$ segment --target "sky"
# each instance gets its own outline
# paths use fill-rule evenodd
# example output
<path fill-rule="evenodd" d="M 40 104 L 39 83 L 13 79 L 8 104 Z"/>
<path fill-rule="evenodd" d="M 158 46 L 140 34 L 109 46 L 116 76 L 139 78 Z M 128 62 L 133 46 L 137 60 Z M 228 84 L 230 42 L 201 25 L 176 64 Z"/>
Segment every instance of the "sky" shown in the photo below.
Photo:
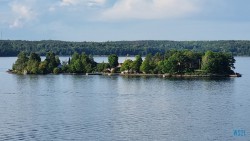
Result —
<path fill-rule="evenodd" d="M 178 41 L 195 40 L 250 40 L 250 0 L 0 0 L 0 23 L 1 39 L 20 40 L 53 40 L 76 41 L 103 41 L 138 40 L 174 40 Z"/>

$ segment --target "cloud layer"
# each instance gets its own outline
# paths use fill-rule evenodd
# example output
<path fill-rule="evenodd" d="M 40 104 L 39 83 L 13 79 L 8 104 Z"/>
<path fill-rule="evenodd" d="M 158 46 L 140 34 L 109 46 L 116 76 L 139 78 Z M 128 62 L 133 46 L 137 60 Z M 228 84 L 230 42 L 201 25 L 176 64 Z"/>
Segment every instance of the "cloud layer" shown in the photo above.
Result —
<path fill-rule="evenodd" d="M 0 29 L 6 37 L 18 39 L 42 39 L 87 40 L 108 40 L 145 39 L 191 39 L 191 37 L 199 37 L 193 39 L 198 39 L 202 37 L 209 39 L 216 39 L 219 31 L 226 37 L 239 35 L 243 36 L 239 39 L 246 39 L 249 35 L 250 30 L 248 25 L 250 21 L 249 10 L 250 1 L 218 0 L 0 0 Z M 221 30 L 229 24 L 231 28 Z"/>
<path fill-rule="evenodd" d="M 104 21 L 102 22 L 111 21 L 138 20 L 164 19 L 168 19 L 181 17 L 186 16 L 195 12 L 199 10 L 201 4 L 196 0 L 56 0 L 52 2 L 48 0 L 41 1 L 37 0 L 12 0 L 8 1 L 4 1 L 4 3 L 8 3 L 9 8 L 9 12 L 4 11 L 10 15 L 1 16 L 2 21 L 8 21 L 10 28 L 20 28 L 24 26 L 28 23 L 32 23 L 34 20 L 48 16 L 53 12 L 59 16 L 63 15 L 67 15 L 68 19 L 70 14 L 74 17 L 78 16 L 79 19 L 75 19 L 77 20 L 82 19 L 82 21 Z M 64 17 L 60 17 L 60 19 L 65 20 Z M 41 19 L 44 21 L 45 19 Z"/>
<path fill-rule="evenodd" d="M 63 0 L 60 2 L 60 6 L 70 6 L 74 5 L 72 6 L 79 5 L 87 5 L 89 6 L 102 5 L 107 1 L 105 0 Z"/>
<path fill-rule="evenodd" d="M 37 15 L 31 8 L 26 5 L 18 3 L 15 2 L 10 5 L 11 6 L 11 10 L 14 16 L 14 19 L 10 25 L 10 28 L 22 27 L 25 22 L 28 22 L 36 17 Z"/>
<path fill-rule="evenodd" d="M 193 12 L 198 11 L 199 7 L 199 3 L 195 0 L 119 0 L 110 8 L 105 10 L 102 14 L 102 19 L 107 20 L 117 20 L 138 19 L 157 19 L 170 18 L 174 18 L 187 15 Z"/>

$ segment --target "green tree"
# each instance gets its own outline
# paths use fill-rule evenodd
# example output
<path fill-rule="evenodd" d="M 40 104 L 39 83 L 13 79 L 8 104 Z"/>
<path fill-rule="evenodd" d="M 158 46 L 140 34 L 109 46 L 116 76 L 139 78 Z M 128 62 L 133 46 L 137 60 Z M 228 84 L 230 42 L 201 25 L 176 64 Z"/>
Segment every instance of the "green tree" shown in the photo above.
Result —
<path fill-rule="evenodd" d="M 158 51 L 153 57 L 152 60 L 155 62 L 153 63 L 158 63 L 160 61 L 164 59 L 164 55 L 163 57 Z"/>
<path fill-rule="evenodd" d="M 27 63 L 27 73 L 32 74 L 39 74 L 40 73 L 39 69 L 39 65 L 41 61 L 41 59 L 39 55 L 35 53 L 31 53 L 29 59 Z"/>
<path fill-rule="evenodd" d="M 44 74 L 48 73 L 47 72 L 47 68 L 48 64 L 47 61 L 42 61 L 39 65 L 39 73 Z"/>
<path fill-rule="evenodd" d="M 172 56 L 170 57 L 164 61 L 164 65 L 163 72 L 166 73 L 172 73 L 170 74 L 175 73 L 178 71 L 178 65 L 177 67 L 178 61 L 176 57 L 177 56 Z"/>
<path fill-rule="evenodd" d="M 29 59 L 30 60 L 34 61 L 41 62 L 41 58 L 38 54 L 34 53 L 31 53 Z"/>
<path fill-rule="evenodd" d="M 133 62 L 132 60 L 128 59 L 126 60 L 125 60 L 121 67 L 121 71 L 129 71 L 127 72 L 131 71 L 132 66 Z"/>
<path fill-rule="evenodd" d="M 80 59 L 78 59 L 71 62 L 71 69 L 72 73 L 82 73 L 86 72 L 86 69 L 85 71 L 82 63 Z"/>
<path fill-rule="evenodd" d="M 202 53 L 198 53 L 191 51 L 187 51 L 189 50 L 183 52 L 183 54 L 184 54 L 186 58 L 185 63 L 185 72 L 194 72 L 194 70 L 200 69 L 201 62 L 202 58 L 201 60 L 202 56 Z"/>
<path fill-rule="evenodd" d="M 53 73 L 55 74 L 59 74 L 61 70 L 59 69 L 61 68 L 57 68 L 57 67 L 53 69 Z"/>
<path fill-rule="evenodd" d="M 73 56 L 72 54 L 71 61 L 69 58 L 69 64 L 70 64 L 76 60 L 80 59 L 80 57 L 79 53 L 75 52 L 74 52 Z"/>
<path fill-rule="evenodd" d="M 152 67 L 151 73 L 157 74 L 162 72 L 161 68 L 160 67 L 161 61 L 164 60 L 164 56 L 159 53 L 156 53 L 152 58 L 150 62 L 151 69 Z"/>
<path fill-rule="evenodd" d="M 32 74 L 39 74 L 40 73 L 39 68 L 39 62 L 35 61 L 33 61 L 29 60 L 27 64 L 27 73 Z"/>
<path fill-rule="evenodd" d="M 61 64 L 59 57 L 60 56 L 55 56 L 55 61 L 57 66 L 56 67 Z"/>
<path fill-rule="evenodd" d="M 151 58 L 152 60 L 152 56 L 153 55 L 149 54 L 145 57 L 145 60 L 143 61 L 141 66 L 140 67 L 140 71 L 146 74 L 150 73 L 150 72 L 152 69 L 150 64 Z"/>
<path fill-rule="evenodd" d="M 58 67 L 58 66 L 60 63 L 59 57 L 56 58 L 55 54 L 52 52 L 48 52 L 46 55 L 46 59 L 45 60 L 47 63 L 47 73 L 52 73 L 54 68 Z"/>
<path fill-rule="evenodd" d="M 84 66 L 86 71 L 85 73 L 92 73 L 94 69 L 90 63 L 88 64 L 87 64 Z"/>
<path fill-rule="evenodd" d="M 185 69 L 187 58 L 184 54 L 183 56 L 183 52 L 178 51 L 176 52 L 166 60 L 164 62 L 164 71 L 162 72 L 167 73 L 184 73 L 185 71 Z"/>
<path fill-rule="evenodd" d="M 71 71 L 69 70 L 69 63 L 67 61 L 64 61 L 62 62 L 62 68 L 61 69 L 62 69 L 62 72 L 67 73 Z M 70 59 L 69 59 L 70 60 Z M 70 61 L 69 62 L 70 62 Z"/>
<path fill-rule="evenodd" d="M 234 66 L 235 60 L 231 54 L 226 53 L 207 51 L 203 57 L 202 58 L 202 70 L 207 73 L 224 74 L 231 74 L 235 72 L 231 69 L 234 69 Z"/>
<path fill-rule="evenodd" d="M 103 63 L 98 63 L 97 66 L 97 71 L 100 72 L 104 72 L 105 70 L 109 68 L 109 64 L 107 63 L 101 62 Z"/>
<path fill-rule="evenodd" d="M 95 68 L 97 63 L 94 61 L 93 56 L 89 55 L 90 56 L 86 55 L 88 54 L 82 53 L 81 58 L 80 56 L 85 72 L 83 73 L 90 73 L 94 71 L 94 67 Z"/>
<path fill-rule="evenodd" d="M 156 65 L 155 71 L 157 74 L 161 74 L 164 73 L 164 61 L 162 60 L 158 62 L 157 63 L 157 67 Z"/>
<path fill-rule="evenodd" d="M 76 52 L 72 55 L 72 58 L 69 64 L 69 69 L 71 73 L 90 73 L 94 71 L 96 67 L 97 63 L 96 63 L 91 55 L 89 57 L 87 54 L 83 53 L 80 55 Z"/>
<path fill-rule="evenodd" d="M 108 61 L 111 68 L 114 68 L 118 66 L 118 56 L 115 54 L 110 55 L 108 57 Z"/>
<path fill-rule="evenodd" d="M 14 68 L 12 69 L 18 73 L 24 73 L 25 69 L 26 70 L 28 59 L 27 54 L 24 52 L 20 52 L 18 55 L 18 57 L 15 63 L 14 63 L 12 68 Z"/>
<path fill-rule="evenodd" d="M 137 55 L 136 54 L 135 59 L 132 64 L 132 68 L 135 72 L 139 73 L 140 71 L 140 67 L 143 61 L 140 55 Z"/>
<path fill-rule="evenodd" d="M 167 50 L 165 53 L 164 58 L 165 60 L 169 58 L 174 54 L 178 52 L 177 50 Z"/>

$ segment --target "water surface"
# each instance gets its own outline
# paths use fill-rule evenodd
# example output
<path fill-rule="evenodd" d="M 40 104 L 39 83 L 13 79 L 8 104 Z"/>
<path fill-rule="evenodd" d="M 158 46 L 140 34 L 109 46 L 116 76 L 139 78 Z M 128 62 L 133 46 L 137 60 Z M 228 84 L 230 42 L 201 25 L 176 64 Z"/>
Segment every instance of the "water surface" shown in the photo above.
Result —
<path fill-rule="evenodd" d="M 244 77 L 238 78 L 210 79 L 172 79 L 136 77 L 104 76 L 60 75 L 15 75 L 4 72 L 10 68 L 16 58 L 0 57 L 0 140 L 68 140 L 101 141 L 122 140 L 126 141 L 135 140 L 160 140 L 158 141 L 173 140 L 189 141 L 224 140 L 230 141 L 239 140 L 250 140 L 250 98 L 249 94 L 250 90 L 249 84 L 250 74 L 250 57 L 237 57 L 236 71 L 242 73 Z M 246 130 L 246 135 L 242 137 L 234 136 L 233 131 L 241 129 Z M 96 58 L 102 62 L 104 58 Z"/>

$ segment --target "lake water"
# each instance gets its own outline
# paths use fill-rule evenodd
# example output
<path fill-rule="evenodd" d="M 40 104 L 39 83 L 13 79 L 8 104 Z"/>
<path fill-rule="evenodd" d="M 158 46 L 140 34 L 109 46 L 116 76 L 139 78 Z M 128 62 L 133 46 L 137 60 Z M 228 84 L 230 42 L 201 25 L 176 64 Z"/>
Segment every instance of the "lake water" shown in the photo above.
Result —
<path fill-rule="evenodd" d="M 133 141 L 138 140 L 147 141 L 163 141 L 167 140 L 182 141 L 232 141 L 236 140 L 245 141 L 250 141 L 250 57 L 236 57 L 236 71 L 242 73 L 244 77 L 238 78 L 210 79 L 176 79 L 150 78 L 136 77 L 130 78 L 118 76 L 93 76 L 71 75 L 19 75 L 9 74 L 4 72 L 11 67 L 16 58 L 1 57 L 0 60 L 0 140 L 39 140 L 43 141 L 70 140 L 95 141 Z M 105 61 L 104 57 L 97 57 L 96 60 Z M 239 130 L 244 131 L 244 134 L 234 134 Z"/>

